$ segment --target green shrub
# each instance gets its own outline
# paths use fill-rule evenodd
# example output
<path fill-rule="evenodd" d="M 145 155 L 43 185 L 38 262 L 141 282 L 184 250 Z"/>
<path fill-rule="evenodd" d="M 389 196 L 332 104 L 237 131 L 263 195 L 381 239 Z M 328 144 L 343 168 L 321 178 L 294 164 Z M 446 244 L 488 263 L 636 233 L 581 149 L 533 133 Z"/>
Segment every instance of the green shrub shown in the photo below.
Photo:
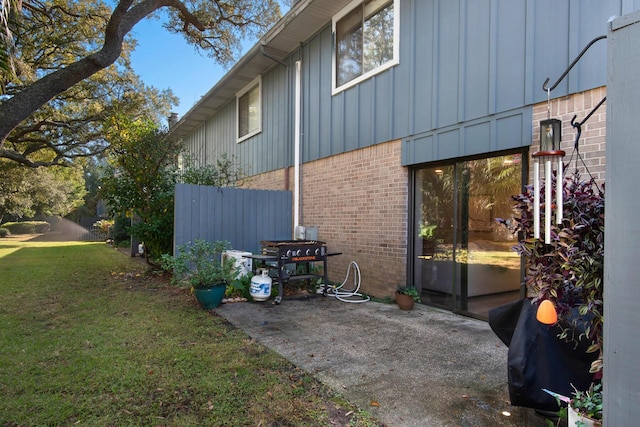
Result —
<path fill-rule="evenodd" d="M 130 239 L 125 239 L 127 240 L 122 240 L 118 242 L 115 246 L 118 248 L 128 248 L 131 246 L 131 242 Z"/>
<path fill-rule="evenodd" d="M 242 276 L 237 280 L 231 283 L 227 288 L 225 294 L 227 298 L 231 298 L 242 297 L 252 301 L 252 299 L 250 295 L 251 279 L 253 277 L 253 273 L 249 273 Z"/>
<path fill-rule="evenodd" d="M 34 221 L 35 228 L 35 232 L 38 233 L 46 233 L 50 231 L 51 230 L 51 226 L 48 222 L 42 221 Z"/>
<path fill-rule="evenodd" d="M 413 298 L 415 302 L 421 302 L 420 299 L 420 295 L 416 287 L 412 286 L 403 285 L 399 285 L 397 288 L 397 293 L 399 294 L 403 294 L 409 296 Z"/>
<path fill-rule="evenodd" d="M 0 227 L 0 238 L 2 237 L 6 237 L 10 235 L 11 234 L 9 229 L 8 228 Z"/>
<path fill-rule="evenodd" d="M 93 225 L 93 227 L 95 227 L 105 234 L 105 235 L 109 234 L 110 231 L 113 226 L 115 221 L 112 219 L 102 219 L 98 221 L 96 221 Z"/>
<path fill-rule="evenodd" d="M 120 215 L 115 218 L 113 226 L 111 230 L 111 237 L 114 241 L 115 244 L 118 248 L 121 242 L 126 242 L 126 246 L 130 245 L 130 236 L 128 228 L 129 228 L 131 223 L 131 219 L 123 215 Z"/>
<path fill-rule="evenodd" d="M 44 221 L 25 221 L 21 222 L 7 222 L 1 226 L 9 230 L 11 234 L 25 234 L 44 233 L 49 232 L 51 227 L 49 223 Z"/>

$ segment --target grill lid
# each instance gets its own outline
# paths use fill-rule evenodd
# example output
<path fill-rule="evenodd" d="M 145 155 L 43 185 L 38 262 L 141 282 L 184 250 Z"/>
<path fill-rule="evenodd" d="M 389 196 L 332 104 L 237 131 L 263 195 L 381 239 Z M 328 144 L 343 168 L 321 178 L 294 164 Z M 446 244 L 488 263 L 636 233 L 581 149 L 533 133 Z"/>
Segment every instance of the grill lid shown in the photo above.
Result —
<path fill-rule="evenodd" d="M 327 244 L 321 241 L 313 240 L 278 240 L 276 241 L 264 240 L 260 242 L 262 246 L 273 247 L 303 246 L 308 245 L 319 246 L 323 246 Z"/>

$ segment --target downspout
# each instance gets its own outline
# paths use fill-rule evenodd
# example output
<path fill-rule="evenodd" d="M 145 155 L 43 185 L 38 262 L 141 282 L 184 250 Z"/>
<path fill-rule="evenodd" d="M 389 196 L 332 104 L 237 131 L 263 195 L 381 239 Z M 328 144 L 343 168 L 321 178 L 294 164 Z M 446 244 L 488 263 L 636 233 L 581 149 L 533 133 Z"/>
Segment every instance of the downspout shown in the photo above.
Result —
<path fill-rule="evenodd" d="M 301 94 L 301 61 L 297 60 L 295 64 L 295 95 L 294 118 L 294 229 L 295 231 L 300 223 L 300 140 Z M 262 44 L 260 48 L 260 53 L 264 56 L 283 66 L 288 68 L 288 64 L 265 50 L 266 45 Z M 288 180 L 288 172 L 286 178 L 286 188 L 289 189 Z M 291 76 L 288 72 L 286 76 Z"/>
<path fill-rule="evenodd" d="M 294 118 L 294 229 L 295 231 L 300 224 L 300 150 L 301 138 L 300 139 L 301 120 L 301 61 L 297 60 L 295 63 L 295 95 Z"/>

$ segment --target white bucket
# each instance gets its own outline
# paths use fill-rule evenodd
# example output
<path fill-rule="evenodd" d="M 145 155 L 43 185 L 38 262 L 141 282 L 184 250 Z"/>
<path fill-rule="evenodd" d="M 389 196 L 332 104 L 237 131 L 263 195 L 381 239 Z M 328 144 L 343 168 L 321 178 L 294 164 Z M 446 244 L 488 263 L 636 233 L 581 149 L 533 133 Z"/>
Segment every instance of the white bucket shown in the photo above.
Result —
<path fill-rule="evenodd" d="M 589 418 L 584 417 L 577 412 L 569 405 L 568 408 L 568 427 L 574 427 L 578 426 L 589 427 L 602 427 L 602 422 L 598 420 L 593 420 Z"/>

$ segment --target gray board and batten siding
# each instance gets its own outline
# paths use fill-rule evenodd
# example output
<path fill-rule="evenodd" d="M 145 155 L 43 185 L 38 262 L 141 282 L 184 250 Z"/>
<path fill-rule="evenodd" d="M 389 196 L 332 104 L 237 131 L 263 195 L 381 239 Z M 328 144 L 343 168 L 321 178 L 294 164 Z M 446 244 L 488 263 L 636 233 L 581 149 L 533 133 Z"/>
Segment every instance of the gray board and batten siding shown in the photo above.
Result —
<path fill-rule="evenodd" d="M 219 240 L 229 241 L 233 249 L 256 253 L 260 253 L 260 240 L 283 240 L 290 239 L 292 234 L 292 193 L 288 191 L 260 190 L 229 188 L 183 184 L 177 184 L 175 193 L 174 248 L 188 243 L 200 239 L 212 242 Z"/>
<path fill-rule="evenodd" d="M 207 159 L 224 153 L 237 155 L 250 175 L 292 166 L 294 161 L 293 128 L 295 61 L 301 60 L 302 78 L 301 147 L 302 161 L 306 162 L 393 140 L 403 140 L 402 164 L 409 165 L 531 145 L 532 129 L 532 105 L 546 100 L 547 94 L 541 87 L 547 77 L 552 85 L 582 49 L 594 38 L 606 33 L 608 18 L 640 8 L 640 0 L 615 0 L 595 1 L 573 0 L 468 0 L 464 1 L 401 0 L 400 51 L 399 64 L 363 82 L 336 94 L 331 94 L 332 37 L 330 20 L 319 32 L 300 42 L 302 46 L 284 59 L 287 66 L 277 64 L 263 75 L 262 133 L 237 144 L 235 134 L 235 98 L 188 138 L 193 150 L 206 151 Z M 606 43 L 596 43 L 550 95 L 554 98 L 606 85 Z"/>
<path fill-rule="evenodd" d="M 240 161 L 244 171 L 249 175 L 253 175 L 286 167 L 292 165 L 294 156 L 292 123 L 293 99 L 289 93 L 294 91 L 289 89 L 287 76 L 291 73 L 291 81 L 293 81 L 295 63 L 291 61 L 290 67 L 286 68 L 280 65 L 262 76 L 262 132 L 240 143 L 236 143 L 236 99 L 232 99 L 218 110 L 216 114 L 184 138 L 187 150 L 201 164 L 211 164 L 223 154 L 234 156 Z"/>

